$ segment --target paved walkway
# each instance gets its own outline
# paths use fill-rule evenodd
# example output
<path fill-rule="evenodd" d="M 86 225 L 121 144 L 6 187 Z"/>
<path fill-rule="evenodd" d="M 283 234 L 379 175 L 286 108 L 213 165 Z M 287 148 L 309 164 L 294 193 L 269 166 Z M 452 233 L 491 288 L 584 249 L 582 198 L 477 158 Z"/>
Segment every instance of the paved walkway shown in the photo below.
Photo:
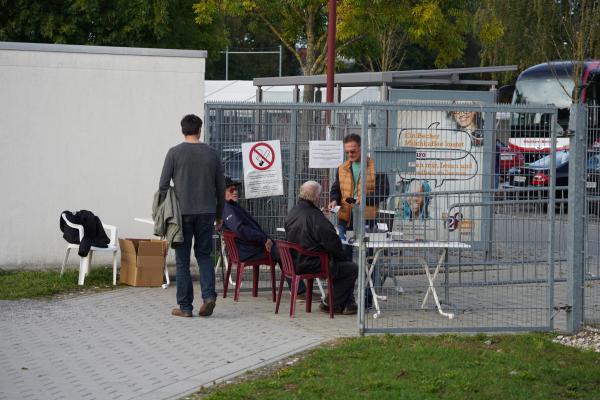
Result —
<path fill-rule="evenodd" d="M 318 303 L 313 304 L 313 314 L 304 313 L 304 303 L 297 303 L 296 319 L 289 319 L 289 295 L 285 293 L 279 316 L 275 314 L 269 291 L 260 292 L 258 298 L 253 298 L 249 292 L 243 292 L 237 304 L 230 298 L 218 300 L 214 315 L 208 318 L 176 318 L 169 314 L 175 303 L 175 290 L 173 286 L 165 290 L 160 288 L 126 288 L 90 295 L 76 295 L 62 299 L 27 301 L 0 301 L 0 399 L 177 399 L 215 381 L 221 381 L 319 344 L 332 338 L 357 335 L 357 319 L 351 316 L 338 316 L 333 320 L 318 310 Z M 382 315 L 376 319 L 369 315 L 366 327 L 376 330 L 380 328 L 427 329 L 443 331 L 480 327 L 524 328 L 545 326 L 548 317 L 547 284 L 541 283 L 531 285 L 466 287 L 451 289 L 449 297 L 452 305 L 444 306 L 458 315 L 452 320 L 439 316 L 431 300 L 425 310 L 420 307 L 426 288 L 425 276 L 416 274 L 400 276 L 405 292 L 399 296 L 392 287 L 384 288 L 390 299 L 382 304 Z M 564 282 L 555 286 L 555 304 L 563 304 L 566 294 Z M 555 317 L 555 328 L 560 330 L 565 328 L 564 312 Z M 490 280 L 503 271 L 485 271 Z M 475 280 L 484 271 L 474 271 L 469 276 Z M 600 292 L 600 285 L 595 285 L 595 293 Z"/>
<path fill-rule="evenodd" d="M 333 337 L 355 335 L 357 331 L 355 317 L 338 316 L 333 320 L 318 310 L 318 304 L 313 304 L 313 313 L 307 315 L 299 302 L 295 320 L 288 318 L 289 298 L 284 297 L 279 315 L 274 315 L 274 304 L 269 300 L 270 293 L 260 293 L 258 298 L 252 298 L 250 293 L 242 293 L 239 304 L 230 298 L 218 300 L 214 315 L 208 318 L 178 318 L 170 316 L 170 310 L 175 303 L 175 288 L 127 288 L 95 294 L 76 296 L 60 300 L 0 301 L 0 399 L 176 399 L 214 382 L 226 379 L 319 344 Z"/>

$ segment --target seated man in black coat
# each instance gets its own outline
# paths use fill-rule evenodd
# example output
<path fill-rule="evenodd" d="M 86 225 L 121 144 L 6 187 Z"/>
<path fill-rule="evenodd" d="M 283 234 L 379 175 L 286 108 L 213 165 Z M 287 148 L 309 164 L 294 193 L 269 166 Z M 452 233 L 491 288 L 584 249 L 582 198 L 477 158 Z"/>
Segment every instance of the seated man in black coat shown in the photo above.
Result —
<path fill-rule="evenodd" d="M 318 208 L 318 204 L 321 192 L 321 185 L 313 181 L 308 181 L 301 186 L 298 203 L 288 214 L 285 223 L 287 240 L 298 244 L 309 251 L 326 251 L 329 255 L 329 267 L 332 278 L 333 290 L 334 312 L 349 315 L 356 314 L 357 308 L 353 292 L 358 274 L 358 267 L 354 262 L 347 260 L 341 241 L 334 227 Z M 320 258 L 307 256 L 298 256 L 295 260 L 296 273 L 316 273 L 320 271 Z M 329 312 L 329 304 L 321 303 L 320 309 L 325 312 Z"/>
<path fill-rule="evenodd" d="M 225 177 L 225 202 L 223 210 L 223 227 L 228 230 L 233 231 L 241 240 L 259 243 L 263 243 L 263 246 L 258 246 L 253 244 L 241 242 L 236 242 L 239 255 L 241 261 L 245 261 L 263 258 L 265 250 L 270 253 L 273 261 L 280 263 L 280 256 L 274 243 L 263 230 L 256 220 L 243 208 L 237 203 L 238 197 L 238 187 L 240 183 L 234 181 L 229 177 Z M 298 299 L 304 299 L 306 287 L 303 281 L 301 281 L 298 290 Z M 292 280 L 288 279 L 288 286 Z"/>

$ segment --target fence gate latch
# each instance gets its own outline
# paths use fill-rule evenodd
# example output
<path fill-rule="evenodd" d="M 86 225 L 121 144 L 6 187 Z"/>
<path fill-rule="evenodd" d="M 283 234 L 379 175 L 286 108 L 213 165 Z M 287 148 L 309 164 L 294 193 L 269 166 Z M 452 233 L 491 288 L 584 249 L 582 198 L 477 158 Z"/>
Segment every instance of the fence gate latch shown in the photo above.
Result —
<path fill-rule="evenodd" d="M 572 311 L 572 306 L 567 304 L 559 304 L 555 306 L 552 308 L 556 311 L 552 314 L 551 319 L 553 319 L 560 311 L 564 311 L 568 313 Z"/>
<path fill-rule="evenodd" d="M 559 311 L 564 311 L 569 312 L 572 310 L 572 306 L 567 304 L 559 304 L 555 306 L 554 305 L 554 310 Z"/>

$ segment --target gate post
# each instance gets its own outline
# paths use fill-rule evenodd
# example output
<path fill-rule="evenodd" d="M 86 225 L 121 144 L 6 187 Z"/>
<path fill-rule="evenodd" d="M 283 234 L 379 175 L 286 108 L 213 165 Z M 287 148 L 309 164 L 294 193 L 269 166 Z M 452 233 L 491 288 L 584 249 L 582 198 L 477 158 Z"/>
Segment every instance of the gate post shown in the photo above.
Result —
<path fill-rule="evenodd" d="M 360 179 L 360 184 L 361 196 L 357 214 L 353 212 L 353 227 L 355 235 L 355 240 L 359 241 L 358 278 L 358 328 L 360 336 L 364 335 L 366 328 L 365 292 L 366 280 L 366 272 L 367 268 L 366 261 L 366 248 L 364 240 L 365 229 L 364 228 L 364 217 L 366 198 L 366 183 L 367 179 Z M 367 153 L 368 147 L 371 145 L 369 141 L 369 131 L 368 110 L 364 103 L 362 107 L 361 152 L 361 176 L 366 177 Z"/>
<path fill-rule="evenodd" d="M 296 170 L 297 148 L 298 126 L 298 109 L 294 106 L 291 111 L 289 153 L 289 161 L 290 165 L 288 181 L 288 213 L 294 206 L 296 201 L 295 194 L 298 183 L 296 180 Z"/>
<path fill-rule="evenodd" d="M 581 329 L 583 319 L 584 277 L 584 251 L 585 225 L 586 157 L 586 143 L 587 123 L 585 106 L 581 104 L 573 104 L 570 109 L 569 129 L 573 132 L 570 142 L 569 174 L 568 193 L 569 197 L 568 206 L 567 251 L 567 264 L 568 268 L 567 281 L 567 302 L 570 306 L 567 310 L 567 331 L 574 333 Z"/>

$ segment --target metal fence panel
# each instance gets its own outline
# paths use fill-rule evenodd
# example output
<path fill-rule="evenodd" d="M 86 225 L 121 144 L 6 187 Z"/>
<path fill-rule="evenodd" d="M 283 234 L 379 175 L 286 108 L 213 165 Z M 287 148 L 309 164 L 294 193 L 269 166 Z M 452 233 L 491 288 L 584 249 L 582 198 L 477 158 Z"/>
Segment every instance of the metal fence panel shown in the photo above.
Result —
<path fill-rule="evenodd" d="M 366 105 L 369 120 L 381 120 L 380 113 L 391 113 L 397 129 L 379 129 L 371 124 L 364 156 L 377 157 L 383 143 L 391 143 L 403 150 L 410 148 L 417 158 L 403 170 L 398 170 L 398 164 L 380 165 L 377 173 L 386 175 L 392 186 L 387 199 L 379 205 L 378 221 L 388 226 L 377 226 L 362 214 L 357 225 L 358 240 L 369 240 L 363 245 L 366 257 L 360 260 L 362 269 L 369 272 L 376 298 L 371 301 L 369 294 L 362 300 L 366 307 L 362 327 L 365 332 L 525 330 L 547 330 L 553 327 L 554 278 L 554 260 L 562 257 L 554 252 L 561 247 L 549 244 L 555 241 L 555 218 L 547 218 L 549 194 L 554 193 L 553 171 L 549 170 L 546 186 L 534 185 L 527 171 L 517 169 L 517 161 L 506 156 L 515 156 L 498 138 L 496 117 L 536 121 L 528 114 L 537 114 L 541 121 L 552 121 L 556 113 L 555 109 L 543 108 L 490 106 L 482 104 L 453 102 L 453 103 Z M 521 121 L 518 134 L 540 134 L 540 129 L 532 122 L 529 126 Z M 556 132 L 548 130 L 549 141 Z M 363 194 L 361 205 L 368 200 Z M 514 179 L 522 175 L 523 182 Z"/>
<path fill-rule="evenodd" d="M 252 199 L 246 198 L 243 185 L 240 189 L 240 205 L 249 211 L 265 231 L 274 239 L 285 239 L 285 234 L 281 232 L 287 212 L 296 202 L 299 185 L 308 180 L 315 180 L 323 185 L 322 203 L 327 205 L 329 198 L 329 187 L 332 182 L 331 170 L 322 168 L 309 168 L 308 162 L 309 150 L 309 142 L 313 140 L 339 140 L 348 133 L 361 133 L 361 106 L 352 106 L 338 107 L 300 104 L 292 104 L 208 103 L 205 111 L 206 127 L 205 140 L 222 154 L 225 174 L 236 181 L 243 181 L 243 165 L 241 143 L 248 142 L 279 140 L 283 162 L 283 179 L 284 195 Z M 250 269 L 243 276 L 242 291 L 248 291 L 252 283 L 252 273 Z M 259 282 L 260 290 L 270 290 L 268 274 L 263 273 Z"/>
<path fill-rule="evenodd" d="M 599 326 L 600 322 L 600 207 L 600 106 L 592 103 L 587 109 L 587 135 L 586 139 L 587 149 L 586 166 L 580 170 L 585 174 L 586 186 L 586 224 L 585 256 L 583 314 L 583 320 L 584 324 Z"/>

